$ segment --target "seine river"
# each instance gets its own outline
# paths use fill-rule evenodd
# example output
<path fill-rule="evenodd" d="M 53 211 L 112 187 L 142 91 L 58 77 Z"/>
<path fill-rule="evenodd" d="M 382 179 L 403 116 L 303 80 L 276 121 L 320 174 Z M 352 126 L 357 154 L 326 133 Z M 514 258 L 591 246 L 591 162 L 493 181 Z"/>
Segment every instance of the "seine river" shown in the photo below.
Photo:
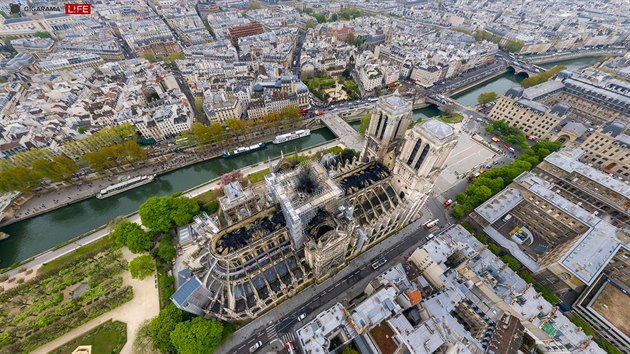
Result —
<path fill-rule="evenodd" d="M 291 152 L 296 148 L 301 150 L 334 139 L 334 134 L 326 128 L 312 131 L 310 137 L 279 145 L 270 144 L 262 150 L 231 159 L 216 158 L 192 165 L 158 176 L 154 182 L 103 200 L 92 198 L 1 228 L 0 230 L 11 235 L 9 239 L 0 241 L 0 268 L 6 267 L 15 262 L 24 260 L 107 223 L 117 216 L 133 213 L 148 197 L 168 195 L 178 191 L 183 191 L 218 177 L 227 172 L 280 156 L 280 151 Z M 459 102 L 469 105 L 476 104 L 478 93 L 493 91 L 502 96 L 510 87 L 517 85 L 523 78 L 507 73 L 454 96 Z M 560 64 L 564 65 L 571 70 L 592 64 L 596 59 L 592 58 L 585 58 L 543 65 L 544 68 Z M 425 119 L 440 114 L 436 106 L 431 106 L 414 111 L 414 119 Z M 353 127 L 358 128 L 359 122 L 354 122 Z"/>

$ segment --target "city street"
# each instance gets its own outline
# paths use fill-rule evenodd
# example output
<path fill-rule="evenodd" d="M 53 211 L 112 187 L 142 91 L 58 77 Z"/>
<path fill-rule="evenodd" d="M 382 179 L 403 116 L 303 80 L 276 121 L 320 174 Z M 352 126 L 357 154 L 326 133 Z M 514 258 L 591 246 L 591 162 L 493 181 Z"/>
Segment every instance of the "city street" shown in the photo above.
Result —
<path fill-rule="evenodd" d="M 292 341 L 297 345 L 295 332 L 302 324 L 307 322 L 315 315 L 324 309 L 337 302 L 348 301 L 362 293 L 366 285 L 372 278 L 392 265 L 406 258 L 417 247 L 425 243 L 427 234 L 437 230 L 426 230 L 422 224 L 434 218 L 446 218 L 445 209 L 441 203 L 428 202 L 423 209 L 424 214 L 421 218 L 399 231 L 353 260 L 342 270 L 321 284 L 314 284 L 239 330 L 221 347 L 217 349 L 216 353 L 248 353 L 251 346 L 258 341 L 262 341 L 265 345 L 258 352 L 264 353 L 271 349 L 269 345 L 274 339 L 278 338 L 284 343 Z M 374 258 L 384 257 L 388 260 L 386 264 L 374 270 L 371 265 Z M 297 317 L 303 314 L 307 315 L 302 321 L 298 321 Z"/>

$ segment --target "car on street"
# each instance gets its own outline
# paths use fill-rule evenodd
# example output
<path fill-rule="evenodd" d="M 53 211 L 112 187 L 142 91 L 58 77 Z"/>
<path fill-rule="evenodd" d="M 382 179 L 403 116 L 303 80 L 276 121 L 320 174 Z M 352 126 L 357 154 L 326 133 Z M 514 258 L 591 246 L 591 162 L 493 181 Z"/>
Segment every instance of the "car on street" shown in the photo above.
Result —
<path fill-rule="evenodd" d="M 306 317 L 306 313 L 303 313 L 301 314 L 297 317 L 298 322 L 299 321 L 301 321 L 305 319 Z"/>
<path fill-rule="evenodd" d="M 371 266 L 375 270 L 379 268 L 384 265 L 387 261 L 388 260 L 384 257 L 382 257 L 373 262 Z"/>
<path fill-rule="evenodd" d="M 262 341 L 259 341 L 257 342 L 249 348 L 250 353 L 256 352 L 255 351 L 262 347 L 263 344 Z"/>
<path fill-rule="evenodd" d="M 453 202 L 452 199 L 448 199 L 443 202 L 443 203 L 445 207 L 446 207 L 450 206 Z"/>

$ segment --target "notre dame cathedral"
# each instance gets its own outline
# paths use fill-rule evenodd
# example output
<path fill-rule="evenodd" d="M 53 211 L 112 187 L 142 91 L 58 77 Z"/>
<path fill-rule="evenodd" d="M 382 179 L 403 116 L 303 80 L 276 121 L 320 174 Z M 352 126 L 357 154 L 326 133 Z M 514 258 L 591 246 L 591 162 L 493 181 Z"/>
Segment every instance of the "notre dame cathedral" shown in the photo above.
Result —
<path fill-rule="evenodd" d="M 418 217 L 421 208 L 428 196 L 432 185 L 457 141 L 452 127 L 437 120 L 424 121 L 409 128 L 412 122 L 412 104 L 397 95 L 379 98 L 366 133 L 364 146 L 358 157 L 349 159 L 329 154 L 302 164 L 270 166 L 271 173 L 259 184 L 244 186 L 237 181 L 224 185 L 218 214 L 197 216 L 191 225 L 193 245 L 186 250 L 183 260 L 186 268 L 178 273 L 178 289 L 172 299 L 179 308 L 196 314 L 230 321 L 248 320 L 289 298 L 311 283 L 325 280 L 370 246 L 381 241 Z"/>

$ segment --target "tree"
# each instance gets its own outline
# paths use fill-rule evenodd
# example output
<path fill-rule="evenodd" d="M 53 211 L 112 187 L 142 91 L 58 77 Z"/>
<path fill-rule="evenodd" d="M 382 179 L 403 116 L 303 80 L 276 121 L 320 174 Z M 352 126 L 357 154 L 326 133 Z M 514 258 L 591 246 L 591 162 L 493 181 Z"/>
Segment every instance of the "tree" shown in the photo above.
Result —
<path fill-rule="evenodd" d="M 172 199 L 171 203 L 171 208 L 170 217 L 173 222 L 178 226 L 182 226 L 190 222 L 195 215 L 199 213 L 200 207 L 197 200 L 182 196 Z"/>
<path fill-rule="evenodd" d="M 131 274 L 132 278 L 141 280 L 145 278 L 153 273 L 155 269 L 155 262 L 150 255 L 143 255 L 133 259 L 129 264 L 129 270 Z"/>
<path fill-rule="evenodd" d="M 347 346 L 343 349 L 342 354 L 359 354 L 359 352 L 357 350 L 350 346 Z"/>
<path fill-rule="evenodd" d="M 329 22 L 334 22 L 338 20 L 338 15 L 335 13 L 333 13 L 330 17 Z"/>
<path fill-rule="evenodd" d="M 151 322 L 150 320 L 144 320 L 141 324 L 136 333 L 136 336 L 133 343 L 132 350 L 133 354 L 154 354 L 157 350 L 154 345 L 151 336 L 150 328 Z"/>
<path fill-rule="evenodd" d="M 176 255 L 176 251 L 175 247 L 172 242 L 171 238 L 166 235 L 161 238 L 156 253 L 158 257 L 165 261 L 171 261 Z"/>
<path fill-rule="evenodd" d="M 192 320 L 178 323 L 170 335 L 171 341 L 176 351 L 180 354 L 191 354 L 206 353 L 211 354 L 220 343 L 222 338 L 223 327 L 221 323 L 213 320 L 207 320 L 201 317 L 196 317 Z"/>
<path fill-rule="evenodd" d="M 325 15 L 316 13 L 310 15 L 316 19 L 318 23 L 324 23 L 326 22 L 326 18 Z"/>
<path fill-rule="evenodd" d="M 38 31 L 34 33 L 34 36 L 40 38 L 51 38 L 51 34 L 45 31 Z"/>
<path fill-rule="evenodd" d="M 41 176 L 31 169 L 20 166 L 16 166 L 14 167 L 6 168 L 0 171 L 0 190 L 5 191 L 10 191 L 29 192 L 40 184 Z"/>
<path fill-rule="evenodd" d="M 481 104 L 485 104 L 489 103 L 493 101 L 497 98 L 497 96 L 496 92 L 485 92 L 487 93 L 483 93 L 479 94 L 478 99 L 478 103 Z"/>
<path fill-rule="evenodd" d="M 290 123 L 295 123 L 299 121 L 301 116 L 299 107 L 295 105 L 291 105 L 284 107 L 281 111 L 281 115 L 283 122 Z"/>
<path fill-rule="evenodd" d="M 171 344 L 170 333 L 175 329 L 176 325 L 184 320 L 184 312 L 179 309 L 171 302 L 169 302 L 164 309 L 161 310 L 156 318 L 151 321 L 150 327 L 150 331 L 154 346 L 163 353 L 175 351 L 175 347 Z"/>
<path fill-rule="evenodd" d="M 214 122 L 207 127 L 208 134 L 213 142 L 218 143 L 222 142 L 224 139 L 224 130 L 220 123 Z"/>
<path fill-rule="evenodd" d="M 150 53 L 144 53 L 143 57 L 147 60 L 152 63 L 156 61 L 156 58 L 154 54 Z"/>
<path fill-rule="evenodd" d="M 240 119 L 236 118 L 232 118 L 227 121 L 227 125 L 229 129 L 231 134 L 234 136 L 239 136 L 246 132 L 246 122 Z"/>
<path fill-rule="evenodd" d="M 312 20 L 308 20 L 305 25 L 306 30 L 307 29 L 314 28 L 317 26 L 317 22 L 316 22 Z"/>
<path fill-rule="evenodd" d="M 136 253 L 140 253 L 150 249 L 152 239 L 151 235 L 143 230 L 141 226 L 127 220 L 125 220 L 118 223 L 112 234 L 117 245 L 128 247 L 131 252 Z"/>
<path fill-rule="evenodd" d="M 513 39 L 508 39 L 504 45 L 500 48 L 508 52 L 520 52 L 524 45 L 524 42 L 519 40 Z"/>
<path fill-rule="evenodd" d="M 365 134 L 369 126 L 371 118 L 371 115 L 368 114 L 361 118 L 361 121 L 358 130 L 361 135 L 361 136 L 365 136 Z"/>
<path fill-rule="evenodd" d="M 541 73 L 525 79 L 521 82 L 521 86 L 525 88 L 531 87 L 547 81 L 558 73 L 567 68 L 561 65 L 557 65 L 546 71 Z"/>
<path fill-rule="evenodd" d="M 143 225 L 154 231 L 161 231 L 165 232 L 169 230 L 172 225 L 172 221 L 171 214 L 172 206 L 171 204 L 172 198 L 167 196 L 162 197 L 151 197 L 140 206 L 138 211 Z"/>
<path fill-rule="evenodd" d="M 500 247 L 496 244 L 494 243 L 490 243 L 489 245 L 488 243 L 488 248 L 493 254 L 498 255 L 500 251 Z"/>

